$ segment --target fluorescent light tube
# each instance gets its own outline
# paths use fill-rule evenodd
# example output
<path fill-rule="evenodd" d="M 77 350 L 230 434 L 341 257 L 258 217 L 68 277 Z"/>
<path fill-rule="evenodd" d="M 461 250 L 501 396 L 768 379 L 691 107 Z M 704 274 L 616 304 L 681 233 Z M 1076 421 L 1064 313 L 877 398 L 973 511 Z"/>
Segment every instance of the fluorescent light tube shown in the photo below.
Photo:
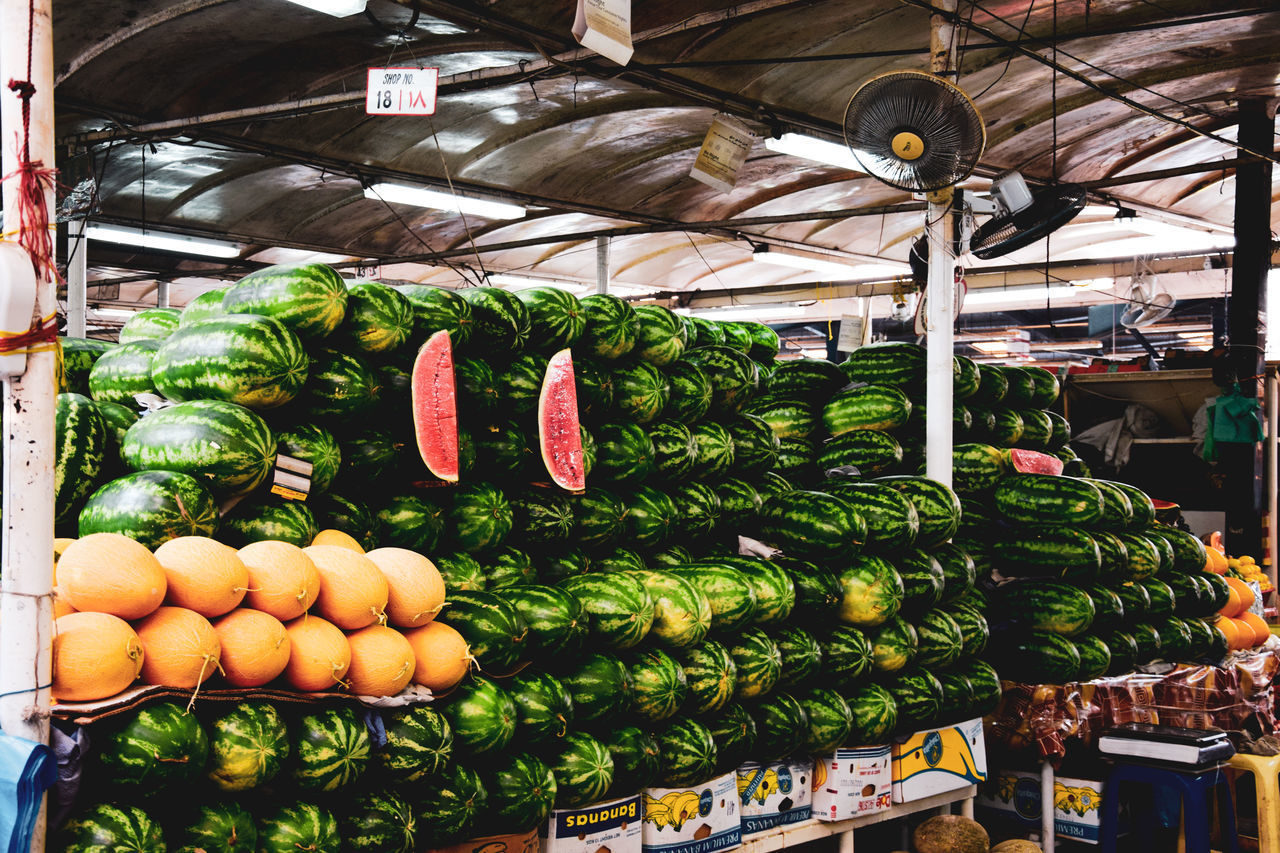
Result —
<path fill-rule="evenodd" d="M 583 282 L 571 282 L 505 273 L 494 273 L 487 274 L 486 279 L 488 285 L 498 287 L 555 287 L 566 290 L 579 288 L 585 286 Z"/>
<path fill-rule="evenodd" d="M 367 0 L 290 0 L 290 2 L 337 17 L 346 17 L 364 12 L 367 4 Z"/>
<path fill-rule="evenodd" d="M 1095 293 L 1108 288 L 1105 279 L 1096 279 L 1093 286 L 1071 286 L 1067 285 L 1046 287 L 1039 285 L 1018 286 L 1003 288 L 985 288 L 969 291 L 964 298 L 964 308 L 976 305 L 992 305 L 1031 299 L 1045 299 L 1064 298 L 1089 293 Z"/>
<path fill-rule="evenodd" d="M 802 306 L 788 305 L 751 305 L 725 308 L 683 312 L 699 318 L 711 320 L 730 320 L 734 321 L 753 320 L 764 322 L 788 318 L 800 317 L 806 312 Z"/>
<path fill-rule="evenodd" d="M 128 318 L 133 316 L 136 312 L 130 309 L 108 308 L 91 308 L 91 312 L 97 316 L 104 317 L 117 317 Z"/>
<path fill-rule="evenodd" d="M 864 171 L 853 154 L 846 145 L 795 133 L 784 133 L 778 138 L 766 137 L 764 147 L 775 152 L 836 166 L 860 172 Z"/>
<path fill-rule="evenodd" d="M 808 255 L 794 254 L 769 247 L 752 251 L 752 261 L 778 266 L 784 266 L 805 271 L 825 273 L 847 279 L 862 278 L 890 278 L 905 273 L 908 268 L 905 264 L 900 266 L 889 263 L 846 263 Z"/>
<path fill-rule="evenodd" d="M 84 233 L 89 239 L 105 242 L 150 248 L 181 253 L 223 258 L 231 258 L 238 257 L 241 251 L 239 247 L 229 243 L 151 231 L 147 232 L 102 225 L 89 225 Z"/>
<path fill-rule="evenodd" d="M 388 183 L 378 183 L 364 189 L 364 196 L 371 199 L 475 215 L 493 219 L 521 219 L 527 211 L 521 206 L 500 202 L 461 196 L 427 188 Z"/>

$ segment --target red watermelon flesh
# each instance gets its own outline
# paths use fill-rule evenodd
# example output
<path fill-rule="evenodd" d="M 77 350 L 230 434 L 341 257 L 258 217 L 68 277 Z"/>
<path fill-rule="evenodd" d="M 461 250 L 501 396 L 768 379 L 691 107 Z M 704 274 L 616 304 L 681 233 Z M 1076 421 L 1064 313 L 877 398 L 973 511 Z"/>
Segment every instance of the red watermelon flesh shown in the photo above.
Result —
<path fill-rule="evenodd" d="M 432 334 L 421 348 L 415 360 L 411 382 L 411 389 L 415 434 L 420 455 L 430 472 L 439 479 L 450 482 L 457 482 L 459 478 L 459 460 L 458 431 L 452 348 L 448 331 L 441 330 Z"/>
<path fill-rule="evenodd" d="M 562 488 L 573 492 L 585 489 L 585 478 L 573 364 L 570 349 L 565 349 L 556 353 L 550 360 L 545 372 L 538 407 L 539 442 L 543 461 L 553 481 Z"/>
<path fill-rule="evenodd" d="M 1062 460 L 1054 456 L 1037 451 L 1013 448 L 1008 451 L 1009 463 L 1013 470 L 1023 473 L 1035 473 L 1060 476 L 1065 468 Z"/>

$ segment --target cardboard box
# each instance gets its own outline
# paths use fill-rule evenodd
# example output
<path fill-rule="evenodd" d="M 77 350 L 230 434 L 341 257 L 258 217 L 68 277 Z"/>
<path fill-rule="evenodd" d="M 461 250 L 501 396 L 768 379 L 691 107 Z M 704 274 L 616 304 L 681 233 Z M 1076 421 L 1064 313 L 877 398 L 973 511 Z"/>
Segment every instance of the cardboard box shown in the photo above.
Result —
<path fill-rule="evenodd" d="M 538 853 L 539 845 L 538 831 L 534 829 L 526 833 L 476 838 L 443 848 L 437 848 L 430 853 Z"/>
<path fill-rule="evenodd" d="M 992 774 L 980 791 L 975 806 L 988 819 L 1014 825 L 1021 829 L 1040 831 L 1042 808 L 1039 774 L 1031 772 L 1002 770 Z M 1057 777 L 1054 784 L 1054 824 L 1056 837 L 1097 845 L 1101 813 L 1103 783 L 1097 780 Z M 1121 835 L 1127 833 L 1127 811 L 1122 808 L 1119 829 Z"/>
<path fill-rule="evenodd" d="M 730 772 L 699 785 L 675 789 L 650 788 L 642 791 L 642 850 L 646 853 L 711 853 L 739 846 L 742 840 L 740 812 L 735 772 Z"/>
<path fill-rule="evenodd" d="M 979 783 L 987 778 L 987 766 L 982 718 L 978 718 L 947 727 L 916 732 L 903 742 L 892 744 L 892 802 L 905 803 Z"/>
<path fill-rule="evenodd" d="M 884 746 L 849 749 L 838 749 L 833 755 L 818 757 L 815 761 L 812 789 L 812 815 L 819 820 L 838 821 L 886 810 L 891 807 L 892 797 L 891 746 Z"/>
<path fill-rule="evenodd" d="M 642 817 L 641 796 L 636 795 L 598 803 L 575 809 L 563 809 L 553 810 L 546 826 L 542 842 L 543 853 L 637 853 L 641 853 Z"/>
<path fill-rule="evenodd" d="M 780 826 L 808 820 L 811 816 L 813 761 L 807 757 L 793 758 L 768 764 L 748 763 L 738 768 L 736 785 L 741 809 L 742 837 L 746 837 Z"/>

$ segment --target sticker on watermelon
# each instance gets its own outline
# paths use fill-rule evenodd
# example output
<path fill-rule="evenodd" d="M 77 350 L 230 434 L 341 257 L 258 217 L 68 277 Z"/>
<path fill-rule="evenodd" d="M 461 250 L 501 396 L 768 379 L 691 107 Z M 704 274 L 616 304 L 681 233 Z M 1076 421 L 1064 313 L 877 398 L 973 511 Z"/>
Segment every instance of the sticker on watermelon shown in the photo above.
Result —
<path fill-rule="evenodd" d="M 459 478 L 459 453 L 454 368 L 451 341 L 447 331 L 441 330 L 431 335 L 419 351 L 414 363 L 411 384 L 411 395 L 415 435 L 419 453 L 428 470 L 436 477 L 447 482 L 457 482 Z"/>
<path fill-rule="evenodd" d="M 554 483 L 564 489 L 575 492 L 585 490 L 585 474 L 576 393 L 576 385 L 571 350 L 565 349 L 556 353 L 550 360 L 545 371 L 538 407 L 539 442 L 543 462 Z"/>
<path fill-rule="evenodd" d="M 1055 456 L 1037 451 L 1015 448 L 1007 451 L 1008 463 L 1012 470 L 1022 473 L 1034 473 L 1058 476 L 1062 474 L 1064 467 L 1063 461 Z"/>

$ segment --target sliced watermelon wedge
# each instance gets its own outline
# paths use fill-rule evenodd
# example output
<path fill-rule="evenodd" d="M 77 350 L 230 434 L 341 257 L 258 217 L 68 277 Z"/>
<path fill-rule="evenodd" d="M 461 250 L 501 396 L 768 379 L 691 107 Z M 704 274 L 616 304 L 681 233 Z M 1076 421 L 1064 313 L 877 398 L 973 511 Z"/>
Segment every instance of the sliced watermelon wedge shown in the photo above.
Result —
<path fill-rule="evenodd" d="M 543 462 L 554 483 L 564 489 L 575 492 L 585 490 L 585 477 L 573 363 L 570 349 L 565 349 L 558 352 L 551 358 L 545 372 L 538 407 L 539 443 Z"/>
<path fill-rule="evenodd" d="M 1033 473 L 1060 476 L 1065 468 L 1062 460 L 1054 456 L 1037 451 L 1014 448 L 1006 452 L 1009 468 L 1021 473 Z"/>
<path fill-rule="evenodd" d="M 421 458 L 432 475 L 447 482 L 457 482 L 459 478 L 459 450 L 454 369 L 451 340 L 447 331 L 441 330 L 431 335 L 419 351 L 414 363 L 411 380 L 411 393 L 415 435 Z"/>

